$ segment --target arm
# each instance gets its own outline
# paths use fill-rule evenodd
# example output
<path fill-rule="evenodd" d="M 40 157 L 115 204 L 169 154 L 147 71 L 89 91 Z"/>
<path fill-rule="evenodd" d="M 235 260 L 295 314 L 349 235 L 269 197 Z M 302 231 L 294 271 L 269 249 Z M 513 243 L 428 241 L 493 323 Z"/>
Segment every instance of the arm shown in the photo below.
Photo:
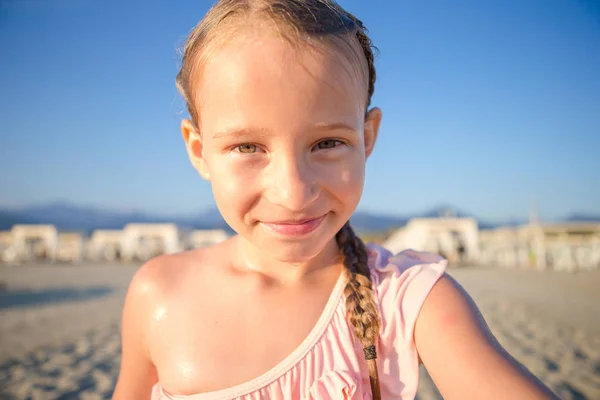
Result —
<path fill-rule="evenodd" d="M 505 351 L 490 331 L 473 300 L 455 280 L 444 274 L 432 289 L 425 301 L 416 322 L 415 331 L 415 342 L 419 355 L 443 397 L 448 400 L 459 399 L 512 399 L 517 400 L 558 399 L 547 387 Z"/>
<path fill-rule="evenodd" d="M 138 269 L 130 285 L 125 300 L 122 318 L 122 357 L 118 381 L 112 399 L 117 400 L 150 399 L 152 387 L 158 380 L 157 373 L 150 356 L 146 332 L 147 323 L 156 294 L 156 288 L 154 275 L 153 260 Z"/>

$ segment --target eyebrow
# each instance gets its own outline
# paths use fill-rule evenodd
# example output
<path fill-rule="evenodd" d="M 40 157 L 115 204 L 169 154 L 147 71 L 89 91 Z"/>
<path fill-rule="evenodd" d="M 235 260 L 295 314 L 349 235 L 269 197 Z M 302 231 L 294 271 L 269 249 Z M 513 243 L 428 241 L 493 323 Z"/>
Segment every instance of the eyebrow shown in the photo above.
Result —
<path fill-rule="evenodd" d="M 226 137 L 246 137 L 254 135 L 257 135 L 262 137 L 270 135 L 270 130 L 263 128 L 233 128 L 217 132 L 213 135 L 213 139 L 221 138 Z M 346 124 L 342 123 L 329 123 L 323 122 L 321 123 L 317 123 L 314 128 L 319 131 L 327 132 L 328 131 L 342 130 L 354 132 L 357 130 Z"/>
<path fill-rule="evenodd" d="M 214 139 L 218 138 L 229 137 L 245 137 L 253 135 L 266 136 L 269 134 L 269 130 L 262 128 L 257 129 L 241 128 L 234 128 L 230 129 L 227 129 L 223 131 L 218 132 L 213 135 Z"/>
<path fill-rule="evenodd" d="M 346 124 L 342 123 L 319 123 L 315 126 L 317 130 L 324 131 L 344 130 L 349 131 L 355 132 L 357 130 Z"/>

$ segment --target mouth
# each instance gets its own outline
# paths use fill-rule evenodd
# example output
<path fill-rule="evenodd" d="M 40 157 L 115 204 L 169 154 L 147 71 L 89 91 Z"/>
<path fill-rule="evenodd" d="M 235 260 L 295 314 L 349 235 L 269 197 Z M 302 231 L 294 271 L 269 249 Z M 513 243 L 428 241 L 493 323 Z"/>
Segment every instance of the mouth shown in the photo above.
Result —
<path fill-rule="evenodd" d="M 263 225 L 275 233 L 286 236 L 296 237 L 305 235 L 312 232 L 317 229 L 325 218 L 326 214 L 318 217 L 298 219 L 299 220 L 288 220 L 272 222 L 262 222 Z"/>

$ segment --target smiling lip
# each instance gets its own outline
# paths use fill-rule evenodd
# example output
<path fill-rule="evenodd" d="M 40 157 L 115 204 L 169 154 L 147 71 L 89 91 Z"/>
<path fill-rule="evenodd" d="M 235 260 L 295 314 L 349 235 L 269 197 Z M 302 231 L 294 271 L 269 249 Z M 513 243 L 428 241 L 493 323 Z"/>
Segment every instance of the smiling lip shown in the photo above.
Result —
<path fill-rule="evenodd" d="M 318 228 L 325 217 L 325 215 L 315 218 L 292 221 L 265 222 L 261 223 L 276 233 L 286 236 L 296 237 L 305 235 L 313 231 Z"/>

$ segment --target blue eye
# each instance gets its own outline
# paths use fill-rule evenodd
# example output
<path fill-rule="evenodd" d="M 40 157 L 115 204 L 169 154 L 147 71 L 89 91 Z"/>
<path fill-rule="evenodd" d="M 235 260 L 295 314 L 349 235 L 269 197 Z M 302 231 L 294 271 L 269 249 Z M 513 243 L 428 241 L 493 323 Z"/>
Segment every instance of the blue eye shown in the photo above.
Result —
<path fill-rule="evenodd" d="M 328 139 L 320 142 L 315 146 L 319 149 L 329 149 L 334 148 L 343 143 L 342 141 L 334 139 Z"/>
<path fill-rule="evenodd" d="M 253 144 L 246 143 L 235 147 L 241 153 L 255 153 L 257 150 L 257 146 Z"/>

